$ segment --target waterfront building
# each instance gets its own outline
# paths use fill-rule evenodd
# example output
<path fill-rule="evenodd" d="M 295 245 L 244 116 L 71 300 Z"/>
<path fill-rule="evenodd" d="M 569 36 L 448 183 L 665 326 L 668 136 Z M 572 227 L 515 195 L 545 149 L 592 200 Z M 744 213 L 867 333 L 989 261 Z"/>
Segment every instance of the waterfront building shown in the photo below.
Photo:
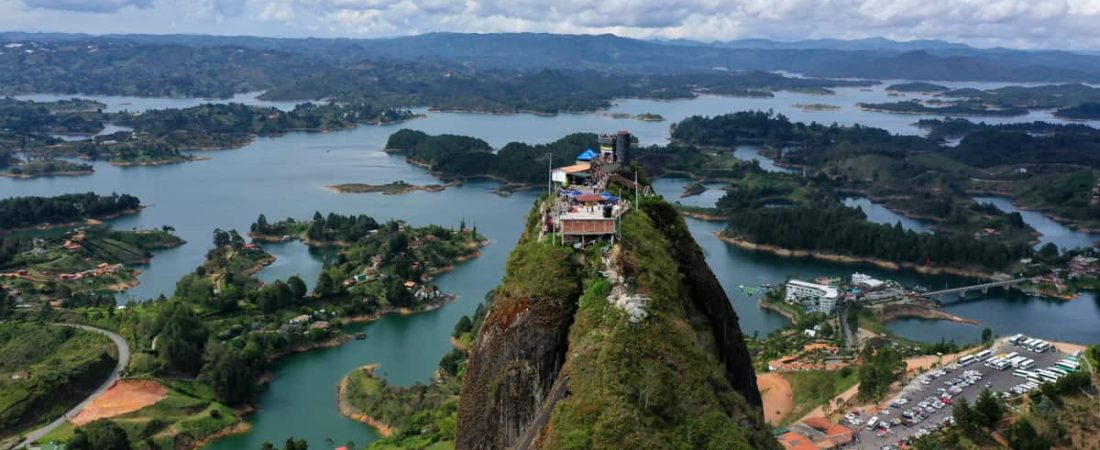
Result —
<path fill-rule="evenodd" d="M 826 285 L 813 283 L 792 279 L 787 282 L 786 287 L 785 301 L 789 304 L 801 304 L 807 307 L 808 310 L 828 314 L 834 310 L 839 296 L 836 288 Z"/>

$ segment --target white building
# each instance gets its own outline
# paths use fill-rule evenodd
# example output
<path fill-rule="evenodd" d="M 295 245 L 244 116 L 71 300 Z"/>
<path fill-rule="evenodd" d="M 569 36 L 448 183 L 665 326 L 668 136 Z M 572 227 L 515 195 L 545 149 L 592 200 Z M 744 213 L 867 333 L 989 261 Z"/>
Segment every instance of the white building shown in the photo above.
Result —
<path fill-rule="evenodd" d="M 838 297 L 838 293 L 836 289 L 830 286 L 806 282 L 799 280 L 789 280 L 786 285 L 785 301 L 790 304 L 802 304 L 808 307 L 812 311 L 828 314 L 832 312 L 835 307 Z"/>
<path fill-rule="evenodd" d="M 882 287 L 885 283 L 868 275 L 861 273 L 853 273 L 851 276 L 851 285 L 857 286 L 873 290 Z"/>

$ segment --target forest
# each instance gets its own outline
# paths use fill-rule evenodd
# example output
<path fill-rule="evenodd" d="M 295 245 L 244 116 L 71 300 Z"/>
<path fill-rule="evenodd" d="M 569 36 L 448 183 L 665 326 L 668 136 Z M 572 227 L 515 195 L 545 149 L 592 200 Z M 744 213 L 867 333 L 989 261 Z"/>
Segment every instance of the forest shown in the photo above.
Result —
<path fill-rule="evenodd" d="M 460 178 L 486 176 L 498 178 L 510 182 L 529 184 L 545 182 L 550 161 L 556 166 L 571 164 L 579 153 L 586 148 L 597 146 L 597 135 L 589 133 L 575 133 L 548 144 L 529 144 L 517 142 L 510 142 L 494 153 L 491 147 L 483 140 L 466 136 L 446 135 L 433 136 L 418 131 L 403 129 L 390 136 L 386 148 L 406 155 L 410 160 L 427 166 L 433 171 L 446 178 Z"/>
<path fill-rule="evenodd" d="M 861 103 L 857 105 L 862 109 L 870 111 L 904 114 L 942 115 L 953 116 L 971 116 L 1004 117 L 1027 115 L 1028 109 L 1018 107 L 1009 107 L 991 108 L 982 103 L 970 101 L 958 101 L 942 105 L 930 106 L 917 100 L 886 103 Z"/>
<path fill-rule="evenodd" d="M 839 206 L 827 207 L 762 208 L 743 211 L 732 217 L 725 233 L 758 244 L 772 245 L 787 249 L 842 254 L 910 264 L 918 266 L 932 264 L 956 267 L 980 267 L 999 270 L 1020 259 L 1032 255 L 1032 248 L 1025 243 L 1010 244 L 996 240 L 979 240 L 963 235 L 950 235 L 919 233 L 905 230 L 899 227 L 868 222 L 861 211 Z"/>
<path fill-rule="evenodd" d="M 114 193 L 104 196 L 89 192 L 82 194 L 65 194 L 53 197 L 14 197 L 0 200 L 0 231 L 42 225 L 67 223 L 122 213 L 138 208 L 141 204 L 139 199 L 131 195 Z"/>

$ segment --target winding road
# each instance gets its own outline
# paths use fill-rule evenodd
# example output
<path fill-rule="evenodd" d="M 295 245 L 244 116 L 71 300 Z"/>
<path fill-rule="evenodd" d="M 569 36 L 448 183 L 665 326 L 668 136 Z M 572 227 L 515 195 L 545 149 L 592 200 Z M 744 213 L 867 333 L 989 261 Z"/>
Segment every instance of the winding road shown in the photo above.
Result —
<path fill-rule="evenodd" d="M 130 348 L 126 340 L 118 334 L 105 330 L 89 326 L 72 324 L 57 324 L 81 329 L 105 335 L 113 341 L 118 349 L 118 363 L 107 379 L 93 392 L 82 401 L 63 415 L 47 425 L 27 434 L 24 440 L 14 448 L 28 448 L 30 444 L 43 437 L 75 416 L 94 400 L 108 390 L 120 377 L 122 372 L 128 364 L 131 355 Z"/>

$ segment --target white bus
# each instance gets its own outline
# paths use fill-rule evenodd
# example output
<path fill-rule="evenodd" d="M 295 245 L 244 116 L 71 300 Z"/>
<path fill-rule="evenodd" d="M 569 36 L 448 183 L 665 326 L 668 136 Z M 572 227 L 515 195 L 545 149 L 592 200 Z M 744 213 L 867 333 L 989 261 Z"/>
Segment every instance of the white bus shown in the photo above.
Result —
<path fill-rule="evenodd" d="M 868 420 L 866 424 L 867 431 L 868 430 L 873 430 L 876 426 L 877 425 L 879 420 L 877 416 L 875 416 Z"/>
<path fill-rule="evenodd" d="M 1015 370 L 1013 373 L 1014 376 L 1022 377 L 1023 378 L 1027 378 L 1033 375 L 1035 375 L 1035 373 L 1030 371 L 1024 370 Z"/>
<path fill-rule="evenodd" d="M 1051 371 L 1047 369 L 1039 369 L 1035 371 L 1043 378 L 1053 382 L 1057 381 L 1063 375 L 1059 373 Z"/>
<path fill-rule="evenodd" d="M 1045 381 L 1037 374 L 1035 374 L 1028 377 L 1027 378 L 1028 381 L 1037 385 L 1045 383 Z"/>
<path fill-rule="evenodd" d="M 984 350 L 974 355 L 977 360 L 982 361 L 986 359 L 991 355 L 991 351 L 989 350 Z"/>
<path fill-rule="evenodd" d="M 1034 365 L 1035 363 L 1033 359 L 1028 358 L 1023 361 L 1016 366 L 1017 368 L 1024 369 L 1030 369 L 1035 366 Z"/>
<path fill-rule="evenodd" d="M 958 364 L 965 366 L 975 362 L 976 358 L 972 355 L 968 355 L 959 359 Z"/>

